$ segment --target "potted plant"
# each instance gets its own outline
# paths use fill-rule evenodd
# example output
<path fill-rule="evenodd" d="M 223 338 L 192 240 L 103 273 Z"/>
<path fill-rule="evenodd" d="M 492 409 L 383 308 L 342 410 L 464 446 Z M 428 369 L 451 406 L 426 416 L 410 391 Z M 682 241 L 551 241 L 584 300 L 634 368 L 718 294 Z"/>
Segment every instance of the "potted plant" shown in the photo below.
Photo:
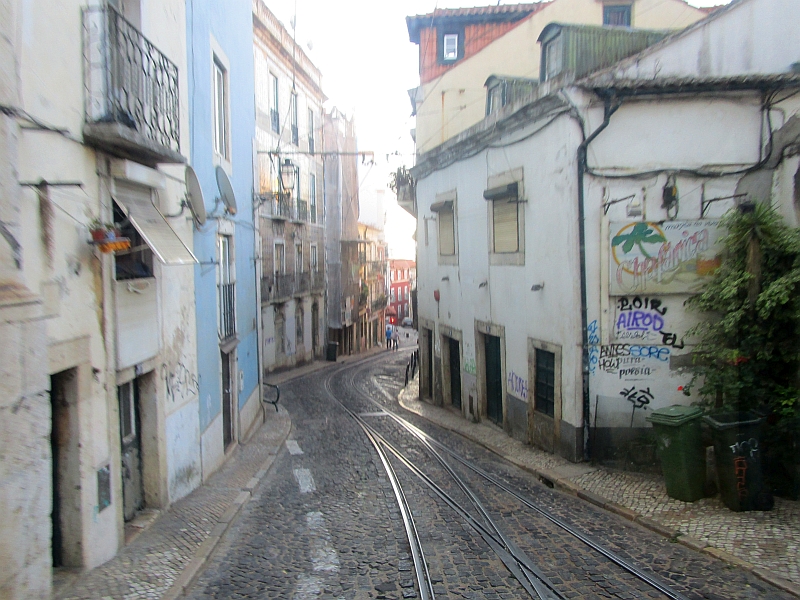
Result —
<path fill-rule="evenodd" d="M 416 182 L 408 169 L 404 166 L 400 166 L 397 170 L 390 174 L 389 188 L 396 193 L 398 202 L 403 203 L 412 203 L 415 199 L 415 190 Z"/>
<path fill-rule="evenodd" d="M 120 232 L 118 227 L 113 223 L 104 223 L 99 218 L 95 218 L 90 221 L 88 226 L 93 242 L 102 242 L 116 239 L 120 237 Z"/>
<path fill-rule="evenodd" d="M 695 387 L 701 396 L 700 404 L 711 410 L 736 414 L 754 414 L 767 418 L 758 454 L 762 456 L 767 478 L 777 492 L 797 496 L 797 450 L 800 416 L 800 232 L 786 225 L 779 214 L 767 203 L 745 203 L 727 213 L 720 223 L 728 232 L 721 241 L 723 248 L 721 264 L 699 292 L 688 299 L 686 305 L 691 310 L 704 313 L 707 318 L 688 331 L 689 338 L 697 341 L 693 353 L 692 380 L 685 390 L 687 394 Z M 788 478 L 793 482 L 788 490 L 776 484 Z"/>

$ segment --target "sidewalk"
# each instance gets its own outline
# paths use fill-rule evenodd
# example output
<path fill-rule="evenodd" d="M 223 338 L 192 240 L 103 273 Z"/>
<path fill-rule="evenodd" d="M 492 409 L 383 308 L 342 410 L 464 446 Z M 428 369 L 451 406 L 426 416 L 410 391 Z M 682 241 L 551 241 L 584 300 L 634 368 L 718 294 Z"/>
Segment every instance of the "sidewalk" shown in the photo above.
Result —
<path fill-rule="evenodd" d="M 532 447 L 510 437 L 498 427 L 487 422 L 471 423 L 456 412 L 419 401 L 419 381 L 417 376 L 401 393 L 399 398 L 401 406 L 444 428 L 454 431 L 478 443 L 564 492 L 572 494 L 696 550 L 705 552 L 751 572 L 763 580 L 800 598 L 800 502 L 776 498 L 774 510 L 767 512 L 733 512 L 727 509 L 717 497 L 686 503 L 668 497 L 662 476 L 625 472 L 584 464 L 576 464 Z"/>
<path fill-rule="evenodd" d="M 266 421 L 245 444 L 239 445 L 221 468 L 204 484 L 160 514 L 152 513 L 145 518 L 144 529 L 110 561 L 88 572 L 79 573 L 59 572 L 52 596 L 60 599 L 117 598 L 176 598 L 201 568 L 223 534 L 272 464 L 291 429 L 291 421 L 286 410 L 280 406 L 278 412 L 267 404 Z"/>

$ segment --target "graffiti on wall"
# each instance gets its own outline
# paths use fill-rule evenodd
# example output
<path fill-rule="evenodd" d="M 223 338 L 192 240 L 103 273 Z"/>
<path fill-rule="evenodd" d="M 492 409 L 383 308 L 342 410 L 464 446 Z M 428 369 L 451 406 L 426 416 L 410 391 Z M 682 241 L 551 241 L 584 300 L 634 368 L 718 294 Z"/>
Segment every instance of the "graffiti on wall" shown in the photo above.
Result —
<path fill-rule="evenodd" d="M 524 400 L 527 400 L 528 388 L 527 380 L 517 375 L 515 372 L 511 371 L 508 375 L 507 381 L 508 391 L 514 394 L 518 397 Z"/>
<path fill-rule="evenodd" d="M 658 364 L 668 362 L 671 352 L 670 348 L 662 346 L 650 345 L 612 344 L 600 346 L 598 357 L 598 365 L 601 370 L 610 374 L 617 374 L 620 380 L 636 377 L 645 377 L 655 374 Z"/>
<path fill-rule="evenodd" d="M 619 392 L 626 400 L 632 404 L 632 409 L 630 425 L 632 428 L 634 420 L 635 412 L 637 409 L 646 410 L 648 405 L 654 400 L 654 395 L 651 393 L 649 385 L 647 388 L 641 389 L 632 386 Z"/>
<path fill-rule="evenodd" d="M 609 283 L 611 295 L 623 295 L 639 293 L 653 293 L 668 294 L 693 292 L 700 286 L 705 278 L 713 273 L 720 264 L 719 250 L 717 246 L 719 220 L 700 220 L 694 221 L 640 222 L 612 223 L 610 229 Z"/>
<path fill-rule="evenodd" d="M 179 361 L 171 371 L 167 364 L 161 364 L 161 375 L 165 383 L 167 397 L 174 402 L 199 395 L 199 382 L 196 376 L 186 367 Z"/>
<path fill-rule="evenodd" d="M 679 340 L 677 334 L 667 331 L 667 308 L 660 299 L 640 296 L 618 298 L 616 306 L 617 310 L 614 328 L 614 339 L 642 343 L 653 342 L 679 349 L 684 347 L 683 339 Z"/>
<path fill-rule="evenodd" d="M 594 375 L 599 364 L 600 354 L 600 341 L 599 330 L 597 320 L 593 320 L 588 326 L 589 362 L 589 373 Z"/>

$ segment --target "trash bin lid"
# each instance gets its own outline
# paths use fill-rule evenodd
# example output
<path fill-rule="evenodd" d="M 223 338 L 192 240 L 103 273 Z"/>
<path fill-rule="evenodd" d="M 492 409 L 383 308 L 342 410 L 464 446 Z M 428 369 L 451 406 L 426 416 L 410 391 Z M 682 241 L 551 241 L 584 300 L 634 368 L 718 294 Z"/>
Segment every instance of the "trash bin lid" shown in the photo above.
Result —
<path fill-rule="evenodd" d="M 670 426 L 678 426 L 695 419 L 701 416 L 703 411 L 699 407 L 679 405 L 674 405 L 657 409 L 647 416 L 646 420 L 653 423 Z"/>
<path fill-rule="evenodd" d="M 754 412 L 748 411 L 739 412 L 719 413 L 705 416 L 704 421 L 715 430 L 722 430 L 734 428 L 739 428 L 743 426 L 758 425 L 762 423 L 766 418 Z"/>

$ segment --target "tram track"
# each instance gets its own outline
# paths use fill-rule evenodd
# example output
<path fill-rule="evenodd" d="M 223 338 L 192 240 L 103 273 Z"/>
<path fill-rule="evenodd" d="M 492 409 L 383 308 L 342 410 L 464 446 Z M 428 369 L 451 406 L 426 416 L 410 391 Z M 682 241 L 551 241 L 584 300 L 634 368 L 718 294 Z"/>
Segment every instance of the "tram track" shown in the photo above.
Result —
<path fill-rule="evenodd" d="M 521 506 L 544 518 L 547 522 L 565 532 L 626 573 L 672 600 L 686 600 L 685 596 L 656 577 L 602 545 L 593 538 L 547 508 L 521 493 L 503 480 L 463 457 L 389 409 L 373 397 L 376 390 L 369 390 L 356 379 L 388 357 L 381 355 L 361 362 L 348 370 L 337 370 L 329 374 L 324 383 L 326 391 L 362 428 L 375 449 L 391 482 L 402 515 L 411 549 L 420 593 L 423 598 L 434 598 L 432 579 L 407 497 L 390 457 L 394 458 L 408 472 L 420 481 L 482 538 L 531 597 L 552 600 L 564 598 L 560 590 L 502 529 L 463 476 L 458 473 L 448 461 L 452 461 L 511 498 Z M 422 461 L 408 456 L 419 452 L 399 448 L 401 444 L 408 445 L 411 439 L 439 466 L 435 469 L 449 477 L 449 483 L 440 484 L 418 464 Z M 357 393 L 363 401 L 357 407 L 349 406 L 333 391 L 333 380 L 342 372 L 346 373 L 346 387 Z M 367 420 L 380 415 L 388 416 L 397 426 L 394 431 L 381 430 Z M 387 401 L 394 402 L 394 397 L 382 385 L 374 375 L 368 380 Z M 397 427 L 409 436 L 393 442 L 389 437 L 397 437 Z M 367 408 L 380 410 L 370 412 Z"/>

